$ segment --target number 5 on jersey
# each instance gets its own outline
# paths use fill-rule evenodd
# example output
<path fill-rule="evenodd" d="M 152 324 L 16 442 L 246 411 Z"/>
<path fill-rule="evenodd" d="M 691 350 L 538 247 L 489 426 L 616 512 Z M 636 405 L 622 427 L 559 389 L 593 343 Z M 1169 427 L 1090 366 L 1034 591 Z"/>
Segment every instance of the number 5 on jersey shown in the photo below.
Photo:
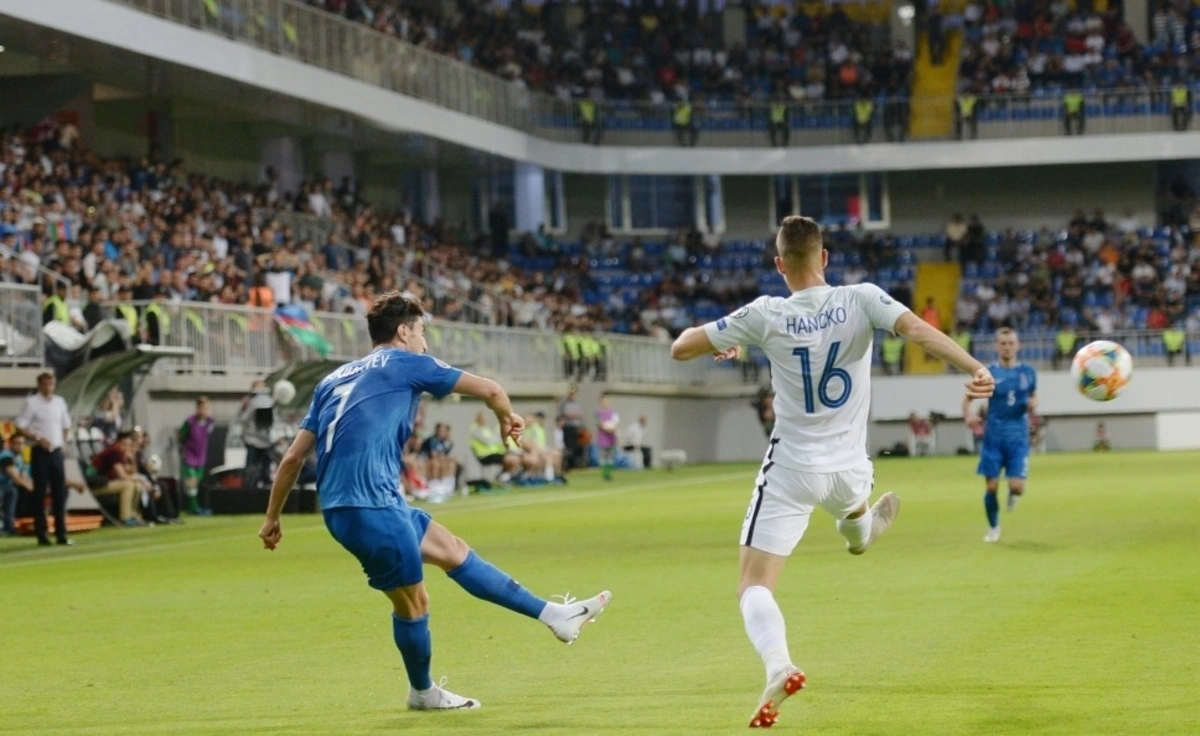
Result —
<path fill-rule="evenodd" d="M 354 390 L 357 380 L 349 383 L 338 386 L 331 391 L 333 396 L 339 398 L 335 416 L 326 429 L 327 435 L 325 449 L 327 453 L 331 451 L 334 439 L 336 427 L 344 411 L 351 393 Z"/>
<path fill-rule="evenodd" d="M 844 369 L 835 366 L 841 343 L 838 341 L 831 344 L 824 368 L 816 387 L 816 397 L 824 407 L 835 409 L 845 404 L 849 399 L 852 383 L 850 373 Z M 809 348 L 797 348 L 792 351 L 794 355 L 799 356 L 802 370 L 805 410 L 809 415 L 816 411 L 813 382 L 811 374 L 811 361 Z M 830 381 L 835 378 L 840 379 L 842 386 L 841 394 L 835 398 L 830 395 L 829 388 Z"/>

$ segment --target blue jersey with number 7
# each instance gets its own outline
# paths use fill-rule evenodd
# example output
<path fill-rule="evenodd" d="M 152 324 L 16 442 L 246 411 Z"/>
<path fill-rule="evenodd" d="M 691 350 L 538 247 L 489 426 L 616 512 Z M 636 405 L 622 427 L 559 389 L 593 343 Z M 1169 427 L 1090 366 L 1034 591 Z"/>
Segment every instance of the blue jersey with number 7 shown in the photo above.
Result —
<path fill-rule="evenodd" d="M 995 390 L 989 401 L 985 433 L 985 437 L 1028 439 L 1028 425 L 1027 414 L 1030 397 L 1037 391 L 1037 372 L 1030 366 L 1021 363 L 1008 367 L 995 363 L 988 368 L 995 380 Z"/>
<path fill-rule="evenodd" d="M 451 393 L 462 372 L 432 357 L 394 348 L 381 348 L 361 359 L 341 366 L 320 382 L 315 390 L 309 411 L 301 423 L 301 428 L 316 433 L 317 485 L 322 509 L 345 507 L 377 508 L 402 504 L 398 493 L 402 448 L 411 435 L 421 394 L 427 392 L 439 398 Z"/>

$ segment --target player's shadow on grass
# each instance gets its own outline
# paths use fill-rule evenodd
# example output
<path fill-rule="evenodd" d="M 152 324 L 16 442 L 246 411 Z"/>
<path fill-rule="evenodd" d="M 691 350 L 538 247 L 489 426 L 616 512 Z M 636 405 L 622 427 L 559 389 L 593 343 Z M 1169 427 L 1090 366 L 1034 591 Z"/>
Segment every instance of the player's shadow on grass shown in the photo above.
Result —
<path fill-rule="evenodd" d="M 1021 541 L 1010 543 L 1002 543 L 1003 548 L 1014 551 L 1022 552 L 1041 553 L 1048 553 L 1062 550 L 1062 546 L 1048 544 L 1040 542 Z"/>

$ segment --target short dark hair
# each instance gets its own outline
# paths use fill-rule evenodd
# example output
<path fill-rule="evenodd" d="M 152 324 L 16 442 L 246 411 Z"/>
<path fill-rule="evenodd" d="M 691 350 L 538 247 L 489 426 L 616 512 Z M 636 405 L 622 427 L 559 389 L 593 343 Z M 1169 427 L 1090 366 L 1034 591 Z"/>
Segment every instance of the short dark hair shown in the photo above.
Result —
<path fill-rule="evenodd" d="M 425 311 L 418 301 L 405 296 L 398 291 L 391 291 L 377 298 L 367 314 L 368 330 L 373 344 L 378 345 L 390 342 L 395 336 L 397 330 L 400 325 L 412 326 L 425 316 Z"/>
<path fill-rule="evenodd" d="M 819 224 L 811 218 L 795 215 L 783 218 L 777 238 L 777 248 L 779 256 L 785 261 L 793 263 L 804 260 L 815 254 L 819 254 L 823 247 L 822 235 Z"/>
<path fill-rule="evenodd" d="M 48 371 L 40 373 L 37 377 L 37 383 L 40 384 L 44 381 L 49 380 L 55 379 L 55 373 Z"/>
<path fill-rule="evenodd" d="M 132 439 L 135 433 L 131 430 L 126 430 L 118 433 L 116 437 L 116 441 L 119 442 L 126 439 Z"/>

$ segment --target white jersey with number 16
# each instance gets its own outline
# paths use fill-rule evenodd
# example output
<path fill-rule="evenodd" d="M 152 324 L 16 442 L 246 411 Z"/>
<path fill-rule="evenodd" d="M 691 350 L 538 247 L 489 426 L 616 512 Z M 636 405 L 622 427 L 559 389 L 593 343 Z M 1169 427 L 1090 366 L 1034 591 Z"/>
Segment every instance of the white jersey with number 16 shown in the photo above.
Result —
<path fill-rule="evenodd" d="M 810 472 L 831 473 L 859 467 L 867 462 L 866 433 L 870 402 L 870 377 L 874 331 L 878 328 L 892 331 L 898 318 L 909 310 L 872 283 L 840 287 L 820 286 L 802 290 L 787 298 L 762 297 L 728 316 L 703 326 L 710 340 L 719 351 L 736 346 L 760 346 L 771 362 L 775 418 L 774 438 L 779 441 L 771 460 L 783 467 Z"/>

